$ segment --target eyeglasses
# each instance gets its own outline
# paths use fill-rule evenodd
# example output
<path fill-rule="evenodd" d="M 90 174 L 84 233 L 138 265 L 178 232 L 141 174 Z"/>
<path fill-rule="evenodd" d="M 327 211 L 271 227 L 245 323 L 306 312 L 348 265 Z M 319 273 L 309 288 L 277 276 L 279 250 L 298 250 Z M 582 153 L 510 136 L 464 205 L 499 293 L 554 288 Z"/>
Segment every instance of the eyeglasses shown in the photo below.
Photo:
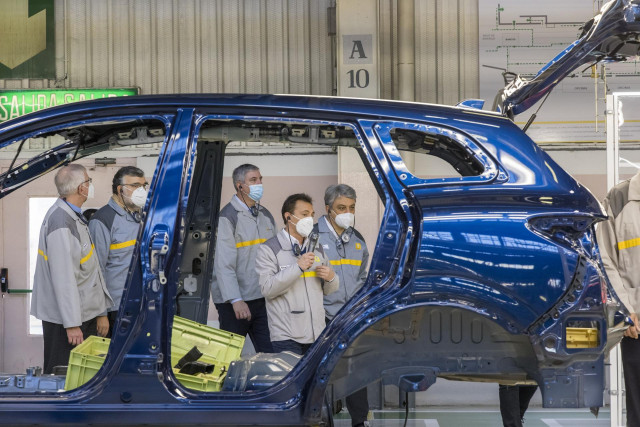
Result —
<path fill-rule="evenodd" d="M 134 183 L 132 184 L 121 184 L 124 186 L 130 186 L 134 188 L 134 189 L 143 188 L 146 190 L 148 189 L 149 184 L 147 183 L 142 184 L 138 183 Z"/>
<path fill-rule="evenodd" d="M 80 185 L 84 184 L 88 182 L 88 183 L 92 183 L 92 178 L 88 178 L 87 180 L 83 181 Z"/>

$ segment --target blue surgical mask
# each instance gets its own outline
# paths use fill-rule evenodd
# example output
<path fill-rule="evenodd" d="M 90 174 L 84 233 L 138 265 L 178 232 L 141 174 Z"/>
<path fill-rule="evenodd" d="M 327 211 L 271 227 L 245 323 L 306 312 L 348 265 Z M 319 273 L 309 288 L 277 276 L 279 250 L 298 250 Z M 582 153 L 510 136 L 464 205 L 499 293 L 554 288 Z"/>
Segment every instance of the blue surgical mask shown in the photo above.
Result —
<path fill-rule="evenodd" d="M 253 185 L 249 185 L 250 191 L 248 195 L 251 199 L 257 202 L 262 198 L 263 194 L 263 185 L 261 184 L 257 184 Z"/>

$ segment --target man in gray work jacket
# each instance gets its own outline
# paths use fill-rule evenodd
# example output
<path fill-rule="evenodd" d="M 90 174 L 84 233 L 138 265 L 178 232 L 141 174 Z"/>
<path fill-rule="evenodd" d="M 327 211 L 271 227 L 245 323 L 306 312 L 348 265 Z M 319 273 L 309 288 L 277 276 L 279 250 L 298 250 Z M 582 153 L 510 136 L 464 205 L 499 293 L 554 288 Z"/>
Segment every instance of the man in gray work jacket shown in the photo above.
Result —
<path fill-rule="evenodd" d="M 60 169 L 55 177 L 55 185 L 60 196 L 46 214 L 40 232 L 31 306 L 31 315 L 42 320 L 44 344 L 44 374 L 52 373 L 55 366 L 68 365 L 70 350 L 91 335 L 105 336 L 108 331 L 108 321 L 103 314 L 112 303 L 102 275 L 86 221 L 81 212 L 81 207 L 88 198 L 93 197 L 93 186 L 84 166 L 72 164 Z"/>
<path fill-rule="evenodd" d="M 324 296 L 324 308 L 328 324 L 337 313 L 363 285 L 366 279 L 369 254 L 363 237 L 354 227 L 355 220 L 356 192 L 352 187 L 344 184 L 330 185 L 326 190 L 324 199 L 326 214 L 320 218 L 315 228 L 319 235 L 319 243 L 328 257 L 332 266 L 340 278 L 340 288 L 335 292 Z M 346 397 L 346 402 L 352 421 L 352 426 L 365 426 L 369 409 L 367 391 L 365 387 Z"/>
<path fill-rule="evenodd" d="M 629 311 L 634 325 L 628 327 L 620 344 L 625 384 L 625 394 L 628 426 L 640 426 L 640 314 L 640 245 L 640 171 L 634 177 L 618 184 L 609 190 L 604 205 L 609 219 L 598 224 L 596 229 L 598 246 L 608 278 L 616 293 Z"/>
<path fill-rule="evenodd" d="M 274 219 L 268 210 L 259 204 L 263 192 L 261 171 L 255 166 L 250 164 L 243 164 L 235 169 L 231 175 L 236 193 L 228 204 L 221 210 L 218 225 L 211 296 L 218 312 L 221 329 L 244 336 L 249 335 L 256 351 L 268 353 L 272 351 L 265 301 L 261 293 L 255 266 L 255 262 L 259 245 L 274 236 L 276 232 Z"/>
<path fill-rule="evenodd" d="M 96 248 L 96 253 L 110 294 L 114 304 L 108 311 L 109 329 L 108 338 L 112 336 L 114 326 L 127 278 L 128 273 L 140 226 L 141 211 L 146 201 L 148 184 L 141 169 L 131 166 L 125 166 L 117 171 L 112 180 L 112 195 L 108 203 L 93 214 L 88 226 Z"/>
<path fill-rule="evenodd" d="M 278 234 L 259 247 L 256 264 L 261 290 L 266 300 L 272 344 L 274 352 L 290 351 L 302 355 L 307 351 L 325 327 L 325 321 L 322 297 L 336 291 L 339 286 L 339 277 L 330 266 L 329 261 L 321 247 L 309 237 L 312 231 L 314 213 L 311 198 L 305 194 L 293 194 L 286 199 L 282 208 L 282 217 L 286 225 Z"/>

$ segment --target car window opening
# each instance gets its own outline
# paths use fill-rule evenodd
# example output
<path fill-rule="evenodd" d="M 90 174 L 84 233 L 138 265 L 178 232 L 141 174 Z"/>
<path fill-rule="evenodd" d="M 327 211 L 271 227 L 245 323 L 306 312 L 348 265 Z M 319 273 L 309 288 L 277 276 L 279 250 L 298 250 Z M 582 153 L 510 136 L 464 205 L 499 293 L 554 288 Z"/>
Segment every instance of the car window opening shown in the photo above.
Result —
<path fill-rule="evenodd" d="M 259 337 L 260 331 L 235 329 L 235 335 L 224 331 L 223 316 L 235 316 L 233 305 L 219 288 L 225 266 L 238 265 L 233 274 L 237 280 L 249 280 L 245 276 L 254 276 L 259 260 L 249 262 L 236 255 L 269 244 L 265 241 L 297 219 L 284 213 L 291 222 L 283 222 L 281 210 L 286 197 L 294 193 L 312 193 L 315 230 L 327 231 L 324 189 L 335 179 L 322 176 L 335 174 L 337 147 L 351 151 L 355 161 L 362 156 L 361 147 L 353 128 L 348 125 L 285 121 L 206 120 L 197 132 L 197 151 L 184 222 L 185 226 L 178 277 L 174 281 L 177 285 L 176 292 L 171 365 L 179 383 L 193 391 L 218 392 L 242 392 L 263 390 L 282 380 L 301 357 L 295 354 L 265 352 L 265 337 Z M 358 224 L 356 219 L 355 229 L 345 229 L 343 235 L 331 234 L 331 244 L 339 247 L 327 264 L 341 274 L 357 271 L 363 260 L 344 248 L 350 247 L 367 250 L 360 231 L 369 227 L 368 251 L 372 253 L 380 224 Z M 296 323 L 280 325 L 280 329 L 304 327 L 306 321 L 325 324 L 325 312 L 317 313 L 310 306 L 312 298 L 306 294 L 285 298 Z M 249 163 L 259 167 L 259 173 L 239 192 L 233 183 L 232 172 L 240 165 Z M 201 322 L 210 292 L 213 299 L 209 312 L 217 311 L 218 321 L 208 322 L 215 330 L 189 321 L 197 318 Z M 269 309 L 269 296 L 265 300 L 266 312 L 259 305 L 263 296 L 258 288 L 247 304 L 249 312 L 257 308 L 265 316 L 274 314 Z M 250 186 L 263 184 L 265 194 L 258 203 L 252 204 Z M 284 250 L 290 254 L 300 245 L 300 252 L 306 251 L 305 243 L 292 240 L 284 242 Z M 358 209 L 368 207 L 372 202 L 368 194 L 357 193 Z M 355 212 L 355 207 L 337 203 L 333 215 Z M 350 300 L 358 289 L 340 289 L 341 300 Z M 185 380 L 184 372 L 198 371 L 199 384 Z M 315 273 L 302 272 L 299 279 L 311 286 Z M 320 329 L 294 332 L 317 339 Z M 323 241 L 315 244 L 328 252 L 329 243 Z M 308 173 L 293 178 L 294 168 Z M 312 344 L 301 338 L 305 352 Z M 363 165 L 360 174 L 368 175 Z M 279 264 L 278 269 L 286 269 L 287 265 Z M 380 202 L 377 198 L 374 203 L 377 210 Z M 269 329 L 274 327 L 269 316 Z M 214 188 L 222 189 L 215 196 Z M 276 341 L 283 337 L 276 332 Z M 329 316 L 336 315 L 337 307 Z M 301 211 L 299 219 L 307 214 Z"/>
<path fill-rule="evenodd" d="M 484 167 L 469 148 L 462 145 L 457 141 L 445 135 L 398 128 L 394 128 L 389 131 L 393 142 L 405 161 L 405 165 L 414 176 L 421 178 L 438 178 L 480 176 L 484 171 Z M 413 161 L 407 160 L 407 153 L 414 153 L 420 156 Z"/>

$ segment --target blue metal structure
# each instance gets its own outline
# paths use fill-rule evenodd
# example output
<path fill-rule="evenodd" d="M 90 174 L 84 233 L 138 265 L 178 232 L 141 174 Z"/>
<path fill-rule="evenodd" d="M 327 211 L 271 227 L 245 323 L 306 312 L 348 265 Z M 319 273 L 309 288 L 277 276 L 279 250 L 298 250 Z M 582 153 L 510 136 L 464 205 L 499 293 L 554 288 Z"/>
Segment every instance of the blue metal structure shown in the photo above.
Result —
<path fill-rule="evenodd" d="M 336 395 L 344 395 L 378 379 L 407 391 L 424 390 L 438 378 L 510 382 L 536 382 L 542 386 L 545 407 L 595 407 L 602 405 L 604 352 L 621 338 L 626 312 L 605 279 L 594 238 L 594 223 L 605 217 L 595 197 L 565 172 L 511 121 L 497 114 L 465 108 L 337 98 L 261 95 L 185 95 L 177 96 L 144 96 L 84 102 L 41 111 L 0 126 L 0 147 L 35 136 L 61 134 L 67 142 L 0 177 L 3 196 L 64 163 L 108 148 L 122 129 L 163 126 L 164 142 L 145 208 L 145 215 L 114 337 L 102 370 L 83 387 L 64 393 L 0 394 L 0 422 L 35 424 L 72 423 L 153 424 L 306 424 L 320 421 L 328 385 Z M 257 136 L 262 126 L 291 126 L 329 126 L 349 132 L 348 144 L 357 148 L 386 208 L 366 284 L 336 317 L 301 361 L 280 382 L 266 389 L 197 393 L 175 382 L 168 359 L 171 322 L 175 313 L 180 275 L 186 273 L 182 260 L 192 239 L 186 227 L 200 222 L 191 208 L 205 176 L 217 175 L 206 191 L 220 193 L 215 184 L 221 177 L 225 141 L 220 135 L 232 135 L 249 126 Z M 442 143 L 431 146 L 431 153 L 458 165 L 460 178 L 423 179 L 407 171 L 398 150 L 409 149 L 414 135 L 428 135 Z M 596 345 L 571 349 L 566 342 L 566 327 L 586 327 L 599 333 Z M 201 305 L 192 315 L 202 321 L 208 297 L 208 283 L 202 282 Z M 210 226 L 216 222 L 220 195 L 211 194 L 215 208 L 206 213 Z M 209 158 L 202 155 L 205 140 L 210 141 Z M 225 132 L 218 132 L 211 123 L 225 125 Z M 437 151 L 445 142 L 450 151 Z"/>
<path fill-rule="evenodd" d="M 30 393 L 0 390 L 0 424 L 223 424 L 298 425 L 322 422 L 327 392 L 342 397 L 378 379 L 407 391 L 426 390 L 438 377 L 461 380 L 540 384 L 545 407 L 601 407 L 604 387 L 603 359 L 608 349 L 619 341 L 628 323 L 628 314 L 608 282 L 599 258 L 593 226 L 606 216 L 594 196 L 571 177 L 510 120 L 499 114 L 478 110 L 482 104 L 474 99 L 454 107 L 387 101 L 321 97 L 225 94 L 213 95 L 142 96 L 85 102 L 46 109 L 0 125 L 0 148 L 13 143 L 22 145 L 27 138 L 60 135 L 66 142 L 0 174 L 0 197 L 61 165 L 118 145 L 163 141 L 112 342 L 102 369 L 85 386 L 63 393 L 41 390 Z M 225 148 L 230 141 L 262 140 L 349 146 L 357 150 L 386 208 L 373 254 L 367 283 L 342 309 L 299 363 L 267 387 L 250 387 L 241 378 L 217 393 L 200 393 L 184 387 L 174 379 L 169 358 L 172 320 L 179 307 L 193 319 L 205 322 Z M 526 110 L 578 66 L 603 60 L 622 60 L 638 52 L 640 0 L 613 0 L 585 27 L 582 37 L 559 55 L 531 81 L 518 78 L 504 90 L 500 104 L 508 117 Z M 400 151 L 413 151 L 438 157 L 451 165 L 460 176 L 434 179 L 414 175 L 405 165 Z M 181 283 L 187 274 L 197 275 L 198 291 L 185 297 Z M 589 339 L 576 344 L 570 334 L 583 332 Z"/>

